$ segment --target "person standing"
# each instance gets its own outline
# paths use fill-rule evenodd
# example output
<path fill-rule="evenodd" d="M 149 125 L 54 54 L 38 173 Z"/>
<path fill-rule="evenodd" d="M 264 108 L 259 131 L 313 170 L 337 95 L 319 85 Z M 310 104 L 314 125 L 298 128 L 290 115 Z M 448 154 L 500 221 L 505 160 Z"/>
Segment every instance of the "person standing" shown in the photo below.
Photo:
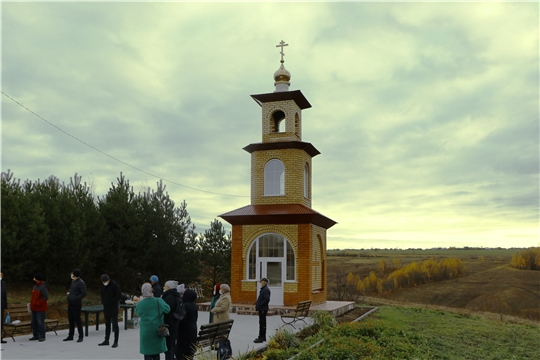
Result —
<path fill-rule="evenodd" d="M 220 290 L 221 284 L 217 283 L 214 285 L 212 297 L 209 310 L 209 323 L 211 323 L 213 322 L 214 314 L 212 311 L 213 307 L 214 308 L 217 301 L 220 298 L 221 294 Z"/>
<path fill-rule="evenodd" d="M 119 331 L 118 321 L 119 307 L 119 302 L 121 298 L 121 290 L 119 284 L 113 280 L 112 281 L 106 273 L 101 276 L 102 285 L 101 290 L 101 302 L 104 308 L 105 326 L 105 338 L 103 342 L 97 345 L 102 346 L 108 346 L 111 332 L 111 322 L 112 324 L 112 329 L 114 333 L 114 340 L 112 348 L 118 347 Z"/>
<path fill-rule="evenodd" d="M 170 307 L 163 299 L 154 297 L 151 283 L 144 283 L 141 288 L 142 296 L 136 307 L 136 312 L 140 318 L 140 353 L 144 355 L 144 360 L 160 360 L 160 353 L 167 351 L 166 339 L 158 335 L 157 329 L 163 322 L 163 315 L 170 312 Z"/>
<path fill-rule="evenodd" d="M 45 318 L 48 305 L 48 289 L 47 285 L 44 281 L 45 279 L 43 275 L 37 272 L 34 276 L 33 280 L 35 284 L 32 291 L 30 306 L 31 314 L 31 326 L 33 334 L 33 337 L 29 339 L 30 341 L 37 340 L 41 342 L 45 341 Z"/>
<path fill-rule="evenodd" d="M 228 284 L 222 284 L 220 287 L 220 291 L 221 295 L 215 304 L 214 308 L 210 311 L 214 316 L 214 322 L 220 322 L 224 321 L 229 320 L 230 316 L 229 315 L 230 307 L 232 302 L 230 294 L 230 288 Z"/>
<path fill-rule="evenodd" d="M 197 294 L 194 290 L 187 288 L 183 295 L 183 301 L 185 312 L 185 317 L 178 323 L 178 330 L 176 352 L 176 359 L 188 360 L 193 358 L 195 351 L 195 346 L 197 339 L 197 330 L 198 308 L 195 302 L 197 298 Z"/>
<path fill-rule="evenodd" d="M 156 275 L 152 275 L 150 278 L 150 282 L 152 286 L 154 297 L 160 297 L 163 295 L 163 291 L 160 285 L 159 284 L 159 279 Z"/>
<path fill-rule="evenodd" d="M 77 324 L 78 333 L 79 337 L 77 342 L 82 342 L 84 337 L 83 328 L 81 318 L 82 300 L 87 294 L 85 282 L 80 278 L 81 274 L 81 269 L 74 269 L 71 274 L 72 281 L 70 289 L 67 293 L 68 309 L 69 332 L 68 337 L 62 341 L 72 341 L 74 334 L 74 328 Z"/>
<path fill-rule="evenodd" d="M 261 343 L 266 341 L 266 327 L 267 329 L 266 319 L 267 313 L 269 309 L 269 305 L 271 293 L 268 287 L 268 279 L 263 277 L 260 281 L 261 285 L 260 292 L 256 302 L 256 311 L 258 311 L 259 319 L 259 336 L 253 341 L 256 343 Z"/>
<path fill-rule="evenodd" d="M 175 346 L 177 338 L 178 320 L 173 315 L 176 310 L 179 300 L 181 303 L 180 296 L 177 290 L 178 284 L 175 280 L 170 280 L 165 283 L 164 288 L 164 292 L 161 298 L 170 306 L 170 312 L 164 316 L 164 321 L 169 327 L 170 336 L 166 338 L 167 351 L 165 353 L 165 360 L 174 360 L 174 354 Z"/>
<path fill-rule="evenodd" d="M 3 273 L 1 269 L 0 271 L 0 275 L 1 297 L 1 336 L 1 343 L 7 343 L 7 341 L 3 340 L 4 329 L 3 329 L 5 321 L 5 315 L 7 312 L 8 305 L 7 294 L 7 290 L 6 285 L 3 279 Z"/>

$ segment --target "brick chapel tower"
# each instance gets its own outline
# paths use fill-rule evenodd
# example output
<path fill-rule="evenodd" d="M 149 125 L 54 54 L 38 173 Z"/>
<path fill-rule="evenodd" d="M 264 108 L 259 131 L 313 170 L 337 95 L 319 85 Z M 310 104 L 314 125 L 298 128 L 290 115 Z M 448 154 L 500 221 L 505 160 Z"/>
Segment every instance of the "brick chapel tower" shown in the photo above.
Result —
<path fill-rule="evenodd" d="M 284 67 L 283 46 L 289 46 L 282 41 L 276 46 L 281 48 L 281 65 L 274 75 L 275 92 L 251 96 L 262 109 L 262 142 L 252 143 L 244 148 L 251 156 L 251 204 L 219 216 L 232 225 L 231 297 L 234 303 L 254 303 L 258 294 L 259 280 L 263 277 L 268 278 L 271 292 L 271 305 L 296 305 L 298 301 L 311 300 L 315 304 L 326 302 L 327 291 L 326 268 L 326 230 L 337 223 L 311 208 L 312 200 L 312 158 L 321 153 L 310 143 L 302 141 L 302 110 L 312 107 L 300 90 L 289 91 L 291 75 Z"/>

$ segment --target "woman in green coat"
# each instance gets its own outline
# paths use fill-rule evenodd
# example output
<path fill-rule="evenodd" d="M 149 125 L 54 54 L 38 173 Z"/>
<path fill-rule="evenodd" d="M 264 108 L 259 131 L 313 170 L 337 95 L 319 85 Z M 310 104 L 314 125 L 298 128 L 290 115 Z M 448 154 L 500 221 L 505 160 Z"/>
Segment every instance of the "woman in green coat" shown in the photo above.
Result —
<path fill-rule="evenodd" d="M 140 353 L 144 355 L 144 360 L 160 360 L 160 353 L 167 352 L 166 338 L 158 336 L 158 328 L 164 321 L 164 314 L 169 313 L 170 309 L 169 305 L 162 299 L 154 297 L 151 284 L 145 283 L 141 287 L 142 296 L 136 307 L 136 312 L 140 319 Z"/>

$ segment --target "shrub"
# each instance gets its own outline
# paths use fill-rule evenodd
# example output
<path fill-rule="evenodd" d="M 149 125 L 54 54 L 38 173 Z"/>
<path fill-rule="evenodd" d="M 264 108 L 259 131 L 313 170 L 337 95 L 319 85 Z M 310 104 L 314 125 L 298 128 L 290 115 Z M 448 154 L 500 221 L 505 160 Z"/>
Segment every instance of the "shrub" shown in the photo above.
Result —
<path fill-rule="evenodd" d="M 330 312 L 320 311 L 315 311 L 315 312 L 310 315 L 310 316 L 314 321 L 314 325 L 320 329 L 322 330 L 334 327 L 338 323 L 334 316 Z"/>
<path fill-rule="evenodd" d="M 426 341 L 420 336 L 413 334 L 409 334 L 401 330 L 375 325 L 366 325 L 358 323 L 344 323 L 337 326 L 321 331 L 325 340 L 317 347 L 305 350 L 298 355 L 294 360 L 301 360 L 322 359 L 329 360 L 333 359 L 338 360 L 358 359 L 364 357 L 371 358 L 394 359 L 412 359 L 425 357 L 428 352 L 426 345 Z"/>
<path fill-rule="evenodd" d="M 244 353 L 245 354 L 240 353 L 233 359 L 238 360 L 252 360 L 256 359 L 259 360 L 264 360 L 268 359 L 266 355 L 264 354 L 260 354 L 256 351 L 251 351 Z M 212 355 L 212 360 L 215 360 L 216 356 L 213 352 Z M 196 358 L 199 359 L 199 357 Z"/>
<path fill-rule="evenodd" d="M 285 329 L 278 329 L 275 334 L 270 340 L 268 346 L 271 349 L 287 349 L 292 347 L 296 347 L 299 345 L 300 341 L 296 335 L 296 334 L 292 332 Z"/>
<path fill-rule="evenodd" d="M 268 348 L 264 353 L 266 359 L 271 360 L 281 360 L 286 359 L 284 356 L 284 351 L 279 349 L 272 348 Z"/>

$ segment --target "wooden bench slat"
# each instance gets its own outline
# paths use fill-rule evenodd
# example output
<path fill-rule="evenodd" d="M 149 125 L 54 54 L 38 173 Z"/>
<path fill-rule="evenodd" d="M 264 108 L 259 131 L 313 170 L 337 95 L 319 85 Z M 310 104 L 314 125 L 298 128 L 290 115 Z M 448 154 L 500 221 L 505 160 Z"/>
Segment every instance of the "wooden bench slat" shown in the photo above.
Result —
<path fill-rule="evenodd" d="M 234 320 L 231 319 L 226 321 L 201 325 L 200 330 L 197 337 L 197 346 L 203 349 L 209 347 L 212 349 L 216 344 L 228 338 L 233 325 Z"/>
<path fill-rule="evenodd" d="M 309 316 L 309 309 L 311 305 L 311 300 L 306 300 L 308 301 L 303 301 L 298 303 L 296 309 L 291 312 L 281 315 L 281 318 L 284 323 L 283 326 L 287 325 L 291 325 L 295 328 L 294 324 L 298 321 L 302 321 L 307 325 L 306 321 L 304 319 Z M 290 321 L 286 321 L 286 319 L 293 319 Z"/>
<path fill-rule="evenodd" d="M 198 337 L 202 339 L 207 338 L 211 338 L 223 336 L 227 336 L 229 334 L 230 330 L 231 329 L 223 329 L 225 330 L 216 331 L 211 333 L 199 334 L 199 336 Z"/>

